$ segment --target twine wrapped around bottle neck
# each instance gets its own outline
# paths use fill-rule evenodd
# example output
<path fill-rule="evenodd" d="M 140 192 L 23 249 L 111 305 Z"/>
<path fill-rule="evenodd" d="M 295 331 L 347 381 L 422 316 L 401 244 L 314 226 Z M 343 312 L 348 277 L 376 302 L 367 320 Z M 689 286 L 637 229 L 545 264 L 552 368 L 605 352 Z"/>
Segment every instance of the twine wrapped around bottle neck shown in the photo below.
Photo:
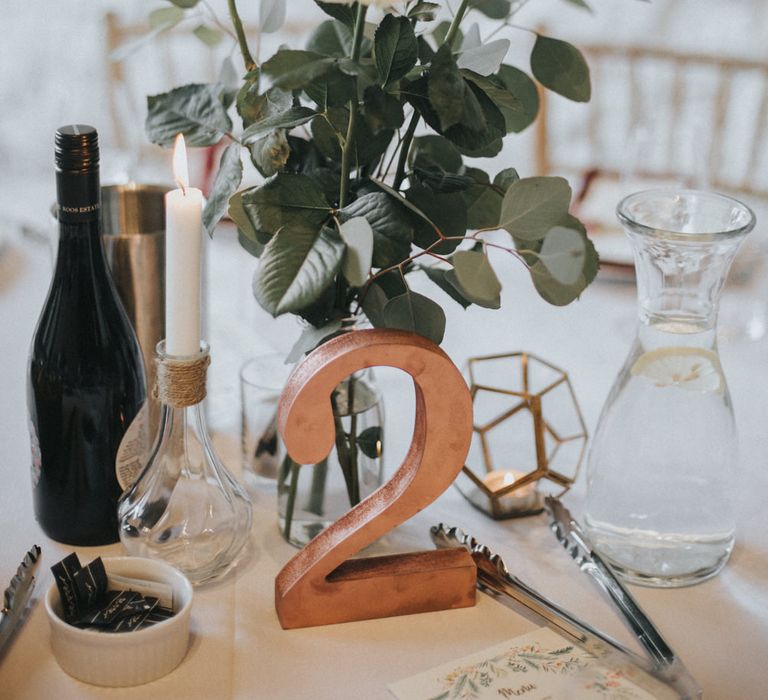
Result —
<path fill-rule="evenodd" d="M 165 405 L 175 408 L 182 408 L 198 404 L 206 397 L 206 379 L 207 369 L 210 363 L 210 356 L 207 350 L 190 358 L 169 357 L 160 351 L 155 357 L 157 376 L 154 392 L 155 398 Z"/>

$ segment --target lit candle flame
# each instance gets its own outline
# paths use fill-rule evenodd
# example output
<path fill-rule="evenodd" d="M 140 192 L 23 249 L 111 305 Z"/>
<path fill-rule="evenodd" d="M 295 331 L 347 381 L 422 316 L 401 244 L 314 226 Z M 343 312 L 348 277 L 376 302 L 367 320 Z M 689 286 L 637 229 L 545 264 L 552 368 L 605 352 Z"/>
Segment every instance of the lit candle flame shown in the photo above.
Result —
<path fill-rule="evenodd" d="M 185 195 L 186 190 L 189 185 L 189 180 L 187 154 L 183 134 L 179 133 L 176 137 L 173 154 L 173 173 L 175 182 Z"/>

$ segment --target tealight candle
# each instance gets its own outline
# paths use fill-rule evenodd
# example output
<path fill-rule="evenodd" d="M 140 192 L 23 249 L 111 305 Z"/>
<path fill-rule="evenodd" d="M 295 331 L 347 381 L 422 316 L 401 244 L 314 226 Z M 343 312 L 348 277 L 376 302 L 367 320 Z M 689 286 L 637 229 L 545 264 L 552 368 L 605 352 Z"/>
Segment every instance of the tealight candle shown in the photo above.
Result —
<path fill-rule="evenodd" d="M 173 158 L 173 172 L 178 188 L 168 192 L 165 197 L 166 221 L 166 353 L 172 356 L 190 356 L 200 352 L 201 333 L 201 265 L 202 233 L 202 205 L 203 199 L 201 190 L 189 187 L 189 180 L 186 150 L 183 135 L 179 134 L 175 142 Z"/>
<path fill-rule="evenodd" d="M 522 487 L 500 497 L 495 496 L 499 491 L 511 485 L 524 476 L 524 474 L 510 470 L 496 470 L 490 472 L 483 477 L 482 482 L 492 493 L 500 511 L 506 514 L 522 512 L 536 508 L 538 501 L 538 494 L 536 488 L 536 482 L 531 482 Z"/>

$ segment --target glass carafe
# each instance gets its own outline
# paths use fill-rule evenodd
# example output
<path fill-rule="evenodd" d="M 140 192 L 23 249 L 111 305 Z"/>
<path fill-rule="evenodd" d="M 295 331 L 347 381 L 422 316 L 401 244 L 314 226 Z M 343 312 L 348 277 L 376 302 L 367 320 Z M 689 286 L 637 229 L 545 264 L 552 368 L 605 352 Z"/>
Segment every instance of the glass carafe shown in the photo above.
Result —
<path fill-rule="evenodd" d="M 635 257 L 639 313 L 636 337 L 603 409 L 589 454 L 586 523 L 594 546 L 631 582 L 666 587 L 692 584 L 715 575 L 724 565 L 734 544 L 737 438 L 730 396 L 718 354 L 716 328 L 719 296 L 731 263 L 743 238 L 755 225 L 754 215 L 748 207 L 729 197 L 700 191 L 653 190 L 630 195 L 621 202 L 616 211 L 631 241 Z"/>

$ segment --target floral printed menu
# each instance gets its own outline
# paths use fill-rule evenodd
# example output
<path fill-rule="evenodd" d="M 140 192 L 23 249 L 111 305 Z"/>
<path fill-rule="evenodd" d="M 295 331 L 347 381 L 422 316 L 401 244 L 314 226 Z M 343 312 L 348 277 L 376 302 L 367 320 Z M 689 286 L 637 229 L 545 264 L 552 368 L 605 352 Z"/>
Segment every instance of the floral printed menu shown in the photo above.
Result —
<path fill-rule="evenodd" d="M 633 682 L 634 669 L 609 670 L 594 656 L 547 628 L 542 628 L 504 643 L 390 685 L 389 689 L 398 700 L 501 700 L 509 698 L 524 698 L 528 700 L 651 700 L 655 697 Z"/>

